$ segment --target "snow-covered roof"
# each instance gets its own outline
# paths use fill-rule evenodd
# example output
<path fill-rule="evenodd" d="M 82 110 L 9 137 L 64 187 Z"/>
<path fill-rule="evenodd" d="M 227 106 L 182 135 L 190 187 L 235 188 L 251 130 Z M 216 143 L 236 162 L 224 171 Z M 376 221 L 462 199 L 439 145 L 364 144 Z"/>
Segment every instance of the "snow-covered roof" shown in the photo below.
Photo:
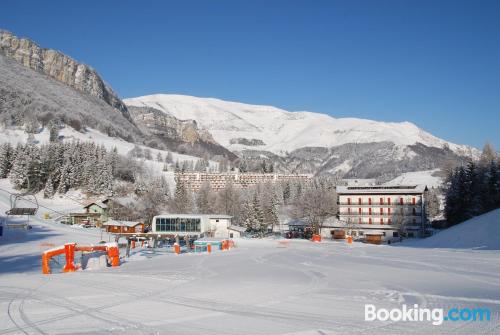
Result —
<path fill-rule="evenodd" d="M 426 189 L 426 185 L 399 185 L 395 186 L 337 186 L 336 189 L 338 194 L 401 194 L 422 194 Z"/>
<path fill-rule="evenodd" d="M 93 205 L 94 204 L 104 209 L 107 208 L 107 205 L 102 202 L 91 202 L 89 203 L 85 206 L 82 208 L 87 208 Z"/>
<path fill-rule="evenodd" d="M 246 232 L 247 229 L 245 227 L 230 225 L 228 228 L 228 230 L 231 230 L 236 231 L 242 233 Z"/>
<path fill-rule="evenodd" d="M 141 222 L 135 221 L 129 221 L 109 220 L 106 222 L 102 224 L 105 226 L 118 226 L 129 227 L 133 227 L 139 224 L 141 224 Z"/>

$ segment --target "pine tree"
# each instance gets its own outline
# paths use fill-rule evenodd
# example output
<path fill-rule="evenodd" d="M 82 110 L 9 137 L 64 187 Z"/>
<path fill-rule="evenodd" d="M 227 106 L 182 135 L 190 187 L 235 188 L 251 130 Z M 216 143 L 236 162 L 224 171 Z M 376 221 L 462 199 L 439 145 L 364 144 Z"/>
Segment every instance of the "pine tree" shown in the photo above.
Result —
<path fill-rule="evenodd" d="M 24 146 L 17 146 L 15 154 L 15 158 L 9 173 L 9 178 L 15 189 L 24 189 L 28 188 L 29 163 L 29 157 L 26 152 Z"/>
<path fill-rule="evenodd" d="M 48 179 L 46 182 L 44 189 L 44 198 L 52 198 L 54 194 L 54 190 L 53 183 L 51 176 L 50 175 Z"/>
<path fill-rule="evenodd" d="M 14 158 L 14 150 L 11 144 L 9 143 L 3 143 L 0 147 L 0 178 L 7 178 L 8 175 L 12 167 L 12 165 Z"/>

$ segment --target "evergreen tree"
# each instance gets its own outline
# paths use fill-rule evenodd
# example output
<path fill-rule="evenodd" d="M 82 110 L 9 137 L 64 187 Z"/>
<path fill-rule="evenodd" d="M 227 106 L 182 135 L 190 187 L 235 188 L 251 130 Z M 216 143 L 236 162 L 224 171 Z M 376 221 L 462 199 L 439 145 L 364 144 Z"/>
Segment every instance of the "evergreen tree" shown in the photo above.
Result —
<path fill-rule="evenodd" d="M 4 143 L 0 145 L 0 178 L 7 178 L 8 175 L 12 167 L 12 163 L 14 159 L 14 150 L 11 144 L 9 143 Z"/>
<path fill-rule="evenodd" d="M 53 183 L 51 176 L 49 176 L 44 188 L 44 198 L 52 198 L 54 194 L 54 190 Z"/>

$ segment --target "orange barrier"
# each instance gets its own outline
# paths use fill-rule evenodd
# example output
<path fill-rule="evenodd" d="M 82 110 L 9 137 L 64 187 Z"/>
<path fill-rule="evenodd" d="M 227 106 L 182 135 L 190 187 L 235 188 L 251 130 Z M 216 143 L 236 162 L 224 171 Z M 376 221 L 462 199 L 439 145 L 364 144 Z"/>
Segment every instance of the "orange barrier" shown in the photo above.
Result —
<path fill-rule="evenodd" d="M 211 253 L 211 251 L 212 247 L 210 243 L 208 243 L 207 246 L 207 252 L 210 253 Z"/>
<path fill-rule="evenodd" d="M 312 241 L 315 242 L 321 242 L 322 238 L 321 239 L 321 235 L 317 234 L 314 234 L 312 237 Z"/>
<path fill-rule="evenodd" d="M 180 245 L 177 243 L 175 243 L 174 246 L 174 251 L 176 254 L 180 254 Z"/>
<path fill-rule="evenodd" d="M 347 236 L 347 242 L 348 244 L 352 244 L 353 240 L 352 236 Z"/>
<path fill-rule="evenodd" d="M 94 246 L 80 246 L 75 243 L 68 243 L 63 246 L 45 251 L 42 255 L 42 274 L 50 274 L 51 270 L 49 264 L 51 257 L 65 253 L 66 263 L 63 268 L 63 272 L 74 272 L 78 267 L 74 263 L 74 257 L 75 251 L 80 251 L 91 252 L 98 251 L 107 252 L 108 256 L 111 266 L 115 267 L 120 265 L 119 252 L 118 246 L 115 244 L 102 245 Z"/>

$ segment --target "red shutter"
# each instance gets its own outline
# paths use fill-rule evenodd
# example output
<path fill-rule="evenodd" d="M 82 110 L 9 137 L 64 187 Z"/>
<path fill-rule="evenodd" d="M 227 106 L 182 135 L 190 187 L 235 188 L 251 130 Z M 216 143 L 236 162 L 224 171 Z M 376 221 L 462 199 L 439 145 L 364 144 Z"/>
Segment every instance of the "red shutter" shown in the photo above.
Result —
<path fill-rule="evenodd" d="M 380 220 L 380 224 L 383 225 L 384 224 L 384 220 L 382 217 Z"/>
<path fill-rule="evenodd" d="M 369 208 L 369 215 L 372 215 L 372 208 Z"/>
<path fill-rule="evenodd" d="M 358 204 L 361 205 L 362 203 L 362 199 L 360 198 L 358 198 Z"/>
<path fill-rule="evenodd" d="M 369 220 L 369 224 L 372 224 L 372 218 L 370 216 Z"/>
<path fill-rule="evenodd" d="M 391 205 L 391 198 L 387 198 L 388 205 Z"/>
<path fill-rule="evenodd" d="M 380 205 L 383 205 L 383 198 L 381 198 L 379 199 Z"/>
<path fill-rule="evenodd" d="M 380 215 L 383 215 L 383 208 L 380 208 Z"/>
<path fill-rule="evenodd" d="M 372 203 L 372 199 L 371 198 L 372 197 L 368 198 L 368 204 L 371 205 Z"/>
<path fill-rule="evenodd" d="M 351 198 L 348 198 L 348 205 L 352 204 L 351 203 Z"/>
<path fill-rule="evenodd" d="M 404 198 L 400 198 L 400 205 L 403 205 L 404 204 L 403 199 Z"/>
<path fill-rule="evenodd" d="M 416 198 L 414 198 L 416 197 L 412 198 L 412 204 L 415 205 L 416 203 Z"/>

